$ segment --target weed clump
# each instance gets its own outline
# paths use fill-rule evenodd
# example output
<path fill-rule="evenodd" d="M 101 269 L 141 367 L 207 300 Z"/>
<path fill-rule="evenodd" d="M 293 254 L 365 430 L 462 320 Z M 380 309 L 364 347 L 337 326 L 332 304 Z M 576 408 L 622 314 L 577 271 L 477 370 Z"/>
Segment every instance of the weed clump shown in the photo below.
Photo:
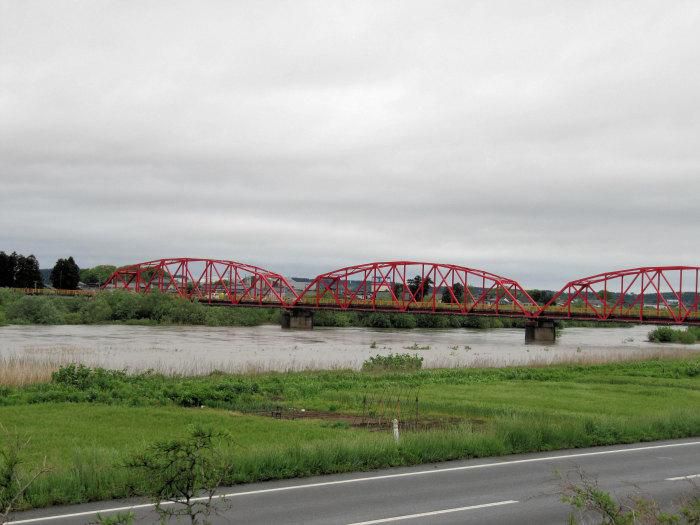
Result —
<path fill-rule="evenodd" d="M 422 369 L 423 357 L 413 354 L 395 354 L 391 353 L 387 355 L 379 355 L 373 356 L 363 362 L 362 371 L 374 371 L 397 370 L 402 371 L 417 370 Z"/>

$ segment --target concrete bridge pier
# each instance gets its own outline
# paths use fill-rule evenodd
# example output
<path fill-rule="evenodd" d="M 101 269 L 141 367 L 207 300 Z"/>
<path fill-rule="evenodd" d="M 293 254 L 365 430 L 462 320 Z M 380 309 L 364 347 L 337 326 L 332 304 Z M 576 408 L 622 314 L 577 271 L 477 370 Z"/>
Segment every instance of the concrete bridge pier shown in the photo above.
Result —
<path fill-rule="evenodd" d="M 556 339 L 556 326 L 554 321 L 548 320 L 531 320 L 527 321 L 525 328 L 525 343 L 553 343 Z"/>
<path fill-rule="evenodd" d="M 281 327 L 284 329 L 288 329 L 313 330 L 313 323 L 314 313 L 312 310 L 296 309 L 282 311 Z"/>

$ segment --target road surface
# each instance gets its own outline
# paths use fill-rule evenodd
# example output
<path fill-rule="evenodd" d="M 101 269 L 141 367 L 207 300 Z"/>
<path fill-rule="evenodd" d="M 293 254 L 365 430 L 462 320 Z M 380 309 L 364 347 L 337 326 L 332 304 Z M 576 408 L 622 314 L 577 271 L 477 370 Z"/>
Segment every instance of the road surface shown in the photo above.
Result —
<path fill-rule="evenodd" d="M 367 525 L 390 523 L 414 525 L 431 524 L 474 523 L 520 524 L 525 523 L 564 524 L 571 509 L 560 501 L 561 476 L 575 476 L 580 469 L 598 480 L 601 487 L 618 495 L 643 494 L 654 498 L 665 506 L 694 491 L 693 484 L 700 485 L 700 439 L 692 439 L 542 453 L 442 463 L 361 473 L 252 484 L 220 489 L 227 496 L 219 516 L 212 517 L 212 523 L 243 524 L 318 524 Z M 139 523 L 158 523 L 152 504 L 142 501 L 128 500 L 41 509 L 17 514 L 9 524 L 66 525 L 91 523 L 99 510 L 105 515 L 132 508 Z"/>

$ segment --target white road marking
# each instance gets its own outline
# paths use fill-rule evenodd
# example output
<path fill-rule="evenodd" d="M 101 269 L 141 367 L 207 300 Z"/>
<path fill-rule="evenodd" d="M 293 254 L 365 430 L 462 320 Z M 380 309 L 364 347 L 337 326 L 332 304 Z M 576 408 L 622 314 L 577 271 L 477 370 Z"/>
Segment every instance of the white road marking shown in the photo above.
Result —
<path fill-rule="evenodd" d="M 214 499 L 228 498 L 320 487 L 415 476 L 439 474 L 449 472 L 472 470 L 519 464 L 563 460 L 567 459 L 635 452 L 700 445 L 700 441 L 677 443 L 630 448 L 540 457 L 461 466 L 383 475 L 371 476 L 324 482 L 303 484 L 216 495 Z M 121 507 L 108 508 L 76 513 L 40 517 L 6 522 L 6 525 L 15 525 L 53 520 L 72 517 L 124 511 L 133 509 L 152 508 L 156 504 L 148 503 Z M 208 499 L 205 497 L 191 499 L 197 501 Z M 161 504 L 171 504 L 169 501 Z"/>
<path fill-rule="evenodd" d="M 91 516 L 106 513 L 129 511 L 144 508 L 151 508 L 156 505 L 149 503 L 147 504 L 140 504 L 128 506 L 107 508 L 108 509 L 81 512 L 43 517 L 30 519 L 20 520 L 6 522 L 6 525 L 38 522 L 84 516 Z"/>
<path fill-rule="evenodd" d="M 673 481 L 686 480 L 691 479 L 700 478 L 700 474 L 694 474 L 696 475 L 692 475 L 682 476 L 678 477 L 666 478 L 666 481 Z"/>
<path fill-rule="evenodd" d="M 412 519 L 430 516 L 452 513 L 484 508 L 519 503 L 515 500 L 507 500 L 498 502 L 461 507 L 427 512 L 400 516 L 354 523 L 348 525 L 371 525 Z"/>

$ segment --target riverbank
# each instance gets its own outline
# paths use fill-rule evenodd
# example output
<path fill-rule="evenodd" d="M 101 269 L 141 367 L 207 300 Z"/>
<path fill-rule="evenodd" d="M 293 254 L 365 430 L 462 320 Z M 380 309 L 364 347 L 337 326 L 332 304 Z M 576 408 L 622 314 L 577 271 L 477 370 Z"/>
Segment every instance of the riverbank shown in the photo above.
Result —
<path fill-rule="evenodd" d="M 280 308 L 212 307 L 171 294 L 152 293 L 148 294 L 139 294 L 122 291 L 98 292 L 94 295 L 58 296 L 37 296 L 27 295 L 15 290 L 5 288 L 0 290 L 0 325 L 15 324 L 67 325 L 120 324 L 150 326 L 207 326 L 214 327 L 259 326 L 267 324 L 280 325 L 281 313 Z M 525 320 L 520 318 L 368 312 L 317 311 L 314 316 L 314 325 L 320 327 L 354 327 L 403 329 L 426 328 L 470 328 L 474 329 L 521 328 L 525 327 Z M 559 321 L 558 328 L 573 327 L 626 327 L 627 323 L 599 323 L 583 321 Z"/>
<path fill-rule="evenodd" d="M 5 427 L 31 436 L 27 470 L 39 464 L 45 455 L 52 469 L 30 489 L 24 506 L 41 506 L 126 496 L 146 481 L 122 466 L 128 457 L 153 442 L 185 434 L 187 425 L 197 423 L 230 433 L 231 438 L 221 445 L 220 454 L 235 465 L 225 484 L 370 469 L 470 457 L 695 436 L 700 435 L 700 361 L 699 357 L 589 366 L 561 366 L 532 368 L 429 370 L 378 373 L 338 371 L 251 375 L 214 374 L 204 377 L 169 377 L 151 373 L 131 375 L 113 371 L 65 368 L 50 381 L 21 388 L 1 387 L 0 419 Z M 395 417 L 399 419 L 403 438 L 395 444 L 386 424 Z"/>

